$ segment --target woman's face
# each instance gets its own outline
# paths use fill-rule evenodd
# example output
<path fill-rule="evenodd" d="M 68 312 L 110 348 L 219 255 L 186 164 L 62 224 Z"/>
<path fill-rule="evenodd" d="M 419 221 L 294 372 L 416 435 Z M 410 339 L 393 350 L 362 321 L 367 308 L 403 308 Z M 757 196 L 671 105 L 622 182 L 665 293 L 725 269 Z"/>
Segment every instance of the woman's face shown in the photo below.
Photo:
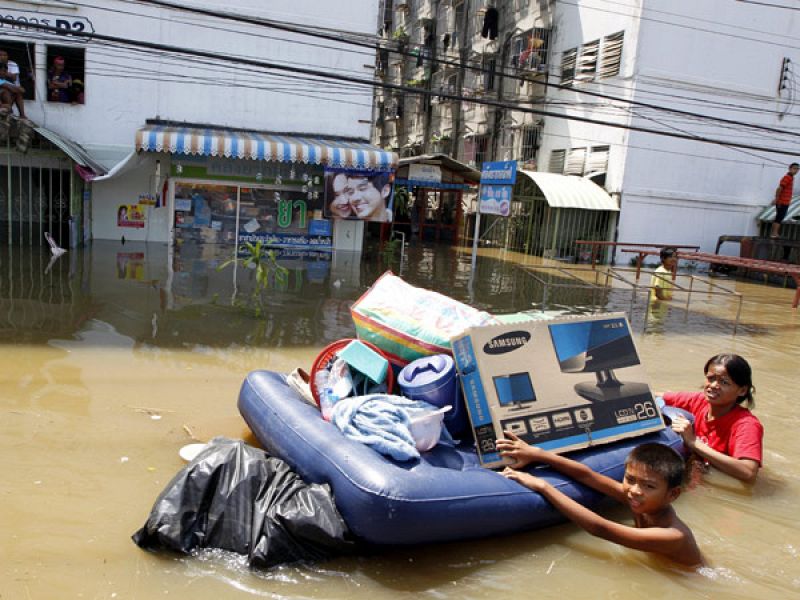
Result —
<path fill-rule="evenodd" d="M 740 386 L 734 382 L 723 365 L 719 364 L 710 364 L 706 373 L 705 382 L 703 389 L 705 397 L 708 403 L 719 408 L 732 407 L 736 402 L 739 397 L 747 393 L 747 386 Z"/>
<path fill-rule="evenodd" d="M 329 206 L 330 212 L 332 216 L 340 218 L 346 218 L 353 215 L 353 211 L 350 204 L 347 186 L 347 178 L 345 174 L 338 174 L 334 176 L 332 183 L 333 198 Z"/>

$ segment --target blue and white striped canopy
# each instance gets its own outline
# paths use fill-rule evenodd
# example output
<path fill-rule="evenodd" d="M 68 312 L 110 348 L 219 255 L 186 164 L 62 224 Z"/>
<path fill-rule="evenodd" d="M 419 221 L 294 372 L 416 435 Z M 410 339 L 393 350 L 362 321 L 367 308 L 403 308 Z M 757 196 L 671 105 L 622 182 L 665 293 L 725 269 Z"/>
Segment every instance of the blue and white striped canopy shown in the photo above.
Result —
<path fill-rule="evenodd" d="M 150 124 L 136 131 L 136 151 L 161 152 L 182 155 L 195 155 L 324 165 L 329 167 L 383 171 L 395 170 L 399 159 L 396 153 L 385 151 L 365 143 L 328 139 L 290 136 L 253 132 L 157 125 Z"/>

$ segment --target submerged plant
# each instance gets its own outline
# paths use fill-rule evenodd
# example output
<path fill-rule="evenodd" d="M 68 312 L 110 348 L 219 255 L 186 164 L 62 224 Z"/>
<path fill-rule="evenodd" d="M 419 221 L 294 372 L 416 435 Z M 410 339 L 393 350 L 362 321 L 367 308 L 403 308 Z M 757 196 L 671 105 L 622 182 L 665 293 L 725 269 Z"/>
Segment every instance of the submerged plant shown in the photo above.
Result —
<path fill-rule="evenodd" d="M 232 264 L 239 263 L 243 267 L 253 272 L 254 286 L 246 301 L 242 301 L 236 297 L 237 292 L 235 288 L 232 300 L 233 305 L 248 311 L 252 310 L 258 319 L 264 314 L 265 298 L 266 293 L 270 288 L 270 280 L 274 280 L 275 287 L 279 289 L 286 289 L 290 271 L 277 263 L 275 251 L 264 246 L 261 240 L 254 244 L 246 241 L 243 246 L 248 256 L 241 258 L 237 257 L 226 261 L 217 267 L 218 272 Z"/>

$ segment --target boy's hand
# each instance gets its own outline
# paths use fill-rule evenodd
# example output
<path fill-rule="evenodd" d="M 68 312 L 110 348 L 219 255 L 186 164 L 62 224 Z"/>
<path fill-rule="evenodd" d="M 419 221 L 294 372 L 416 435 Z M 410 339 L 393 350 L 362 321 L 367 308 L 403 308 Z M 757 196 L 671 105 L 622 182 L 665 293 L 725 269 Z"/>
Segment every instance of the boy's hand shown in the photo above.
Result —
<path fill-rule="evenodd" d="M 684 443 L 688 449 L 693 450 L 695 445 L 696 437 L 692 423 L 682 415 L 677 415 L 672 421 L 671 428 L 683 438 Z"/>
<path fill-rule="evenodd" d="M 507 478 L 517 482 L 526 487 L 534 491 L 541 492 L 548 484 L 543 480 L 527 473 L 516 470 L 510 467 L 506 467 L 502 472 L 502 475 Z"/>
<path fill-rule="evenodd" d="M 509 431 L 503 431 L 507 439 L 501 438 L 496 441 L 496 448 L 501 456 L 510 458 L 514 461 L 509 465 L 513 468 L 518 469 L 536 461 L 540 461 L 542 450 L 534 446 L 528 444 Z"/>

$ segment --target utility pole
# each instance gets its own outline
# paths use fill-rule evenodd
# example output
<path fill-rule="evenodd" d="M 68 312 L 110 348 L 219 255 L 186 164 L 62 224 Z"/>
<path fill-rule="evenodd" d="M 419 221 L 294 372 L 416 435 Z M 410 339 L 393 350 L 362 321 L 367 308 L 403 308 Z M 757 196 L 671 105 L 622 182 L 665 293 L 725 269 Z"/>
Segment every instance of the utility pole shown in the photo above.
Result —
<path fill-rule="evenodd" d="M 428 44 L 428 35 L 423 42 L 423 48 L 422 52 L 429 51 L 430 53 L 429 60 L 427 65 L 423 64 L 430 74 L 428 78 L 425 86 L 428 91 L 432 90 L 434 69 L 438 69 L 437 57 L 438 37 L 438 19 L 435 18 L 438 14 L 440 0 L 435 0 L 433 4 L 433 13 L 434 17 L 431 24 L 431 28 L 428 34 L 433 40 L 433 44 Z M 430 145 L 432 121 L 432 103 L 430 95 L 426 95 L 422 101 L 424 109 L 423 146 L 423 154 L 428 154 L 430 150 Z"/>
<path fill-rule="evenodd" d="M 470 4 L 469 0 L 464 0 L 463 5 L 463 10 L 462 21 L 459 25 L 460 29 L 459 52 L 459 62 L 460 64 L 457 76 L 456 93 L 457 97 L 463 98 L 463 91 L 466 67 L 469 56 L 468 40 L 470 40 L 469 23 L 469 8 Z M 462 126 L 462 112 L 463 100 L 459 100 L 454 104 L 453 131 L 450 154 L 454 158 L 458 159 L 458 149 Z"/>

